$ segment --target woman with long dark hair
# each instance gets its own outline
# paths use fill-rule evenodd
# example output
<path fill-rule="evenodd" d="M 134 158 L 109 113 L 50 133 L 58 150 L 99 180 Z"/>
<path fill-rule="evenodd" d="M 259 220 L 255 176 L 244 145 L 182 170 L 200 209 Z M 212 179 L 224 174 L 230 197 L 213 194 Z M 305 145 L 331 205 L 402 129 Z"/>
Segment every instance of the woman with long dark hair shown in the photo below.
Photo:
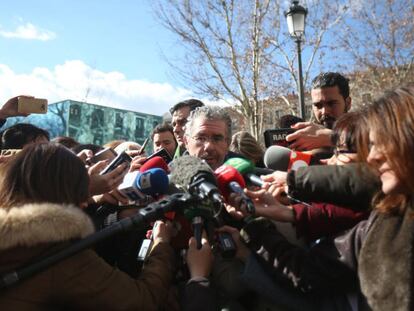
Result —
<path fill-rule="evenodd" d="M 29 145 L 0 168 L 0 275 L 19 269 L 48 256 L 68 246 L 72 242 L 93 233 L 94 228 L 91 221 L 81 208 L 87 202 L 89 179 L 83 163 L 75 154 L 62 146 L 51 144 Z M 165 303 L 173 276 L 173 250 L 169 244 L 171 233 L 169 225 L 161 222 L 153 232 L 154 245 L 139 279 L 133 279 L 126 274 L 107 264 L 91 250 L 85 250 L 52 266 L 46 270 L 20 282 L 11 288 L 0 290 L 0 310 L 156 310 Z"/>

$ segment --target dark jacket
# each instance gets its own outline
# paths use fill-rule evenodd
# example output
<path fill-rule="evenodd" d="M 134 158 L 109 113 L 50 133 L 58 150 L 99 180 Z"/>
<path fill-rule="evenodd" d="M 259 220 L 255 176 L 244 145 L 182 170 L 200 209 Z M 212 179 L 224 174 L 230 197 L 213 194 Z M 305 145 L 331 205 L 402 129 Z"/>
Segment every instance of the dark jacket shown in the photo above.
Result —
<path fill-rule="evenodd" d="M 173 275 L 173 251 L 170 245 L 165 243 L 159 243 L 153 249 L 138 280 L 134 279 L 113 267 L 108 265 L 91 250 L 85 250 L 27 279 L 8 289 L 3 289 L 0 293 L 0 310 L 155 310 L 166 302 Z M 90 220 L 80 209 L 69 205 L 46 204 L 29 204 L 7 210 L 0 208 L 0 228 L 1 232 L 0 247 L 0 274 L 4 274 L 51 254 L 63 246 L 69 241 L 79 239 L 93 233 L 93 226 Z"/>
<path fill-rule="evenodd" d="M 287 178 L 287 182 L 289 190 L 289 195 L 299 200 L 307 202 L 323 202 L 337 205 L 350 207 L 356 210 L 367 210 L 370 206 L 374 194 L 380 190 L 380 181 L 377 175 L 374 174 L 366 164 L 350 164 L 340 166 L 330 165 L 302 167 L 295 171 L 289 171 Z"/>
<path fill-rule="evenodd" d="M 271 223 L 265 220 L 258 220 L 247 225 L 243 230 L 242 234 L 247 243 L 255 252 L 261 262 L 278 282 L 283 282 L 306 293 L 312 293 L 323 301 L 324 297 L 341 294 L 357 294 L 360 290 L 363 295 L 357 295 L 356 301 L 359 309 L 388 310 L 413 310 L 414 306 L 413 258 L 414 236 L 414 220 L 412 216 L 414 205 L 412 202 L 405 210 L 404 215 L 385 215 L 372 212 L 368 220 L 363 221 L 344 234 L 338 236 L 334 239 L 325 240 L 308 250 L 304 250 L 290 244 L 276 229 Z"/>
<path fill-rule="evenodd" d="M 339 252 L 335 250 L 334 244 L 332 240 L 324 240 L 317 244 L 309 250 L 299 247 L 288 242 L 284 236 L 278 231 L 272 222 L 263 218 L 258 218 L 245 226 L 241 233 L 244 240 L 247 244 L 256 254 L 259 260 L 269 271 L 273 278 L 286 285 L 297 289 L 304 293 L 311 293 L 321 295 L 349 291 L 357 289 L 357 276 L 353 268 L 344 263 L 339 260 Z"/>
<path fill-rule="evenodd" d="M 215 311 L 219 308 L 217 308 L 216 296 L 213 290 L 208 286 L 206 287 L 197 283 L 191 283 L 185 285 L 183 299 L 183 303 L 182 303 L 184 311 Z"/>

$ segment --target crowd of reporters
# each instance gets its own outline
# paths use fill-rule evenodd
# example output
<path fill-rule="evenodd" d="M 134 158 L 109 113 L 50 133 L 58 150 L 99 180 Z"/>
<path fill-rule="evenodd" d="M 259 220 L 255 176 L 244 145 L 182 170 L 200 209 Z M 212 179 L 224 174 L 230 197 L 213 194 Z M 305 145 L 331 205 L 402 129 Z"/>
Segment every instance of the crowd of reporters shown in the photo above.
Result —
<path fill-rule="evenodd" d="M 345 108 L 341 116 L 319 114 L 321 124 L 295 121 L 294 132 L 287 139 L 295 150 L 273 145 L 265 151 L 249 132 L 231 133 L 231 118 L 224 109 L 193 100 L 182 101 L 171 109 L 172 124 L 157 125 L 151 136 L 155 154 L 146 155 L 143 147 L 134 142 L 114 141 L 103 146 L 83 145 L 68 137 L 50 138 L 48 132 L 29 124 L 17 124 L 1 132 L 1 150 L 20 150 L 14 154 L 3 154 L 0 159 L 0 276 L 0 309 L 5 310 L 181 310 L 411 310 L 414 306 L 413 277 L 413 180 L 411 176 L 414 171 L 414 85 L 407 85 L 388 91 L 365 108 L 350 112 L 349 89 L 344 98 Z M 0 110 L 1 118 L 17 116 L 15 99 L 11 99 Z M 305 137 L 319 136 L 320 146 L 311 139 L 313 148 L 303 148 L 301 134 Z M 42 266 L 38 264 L 75 247 L 79 250 Z M 315 109 L 323 109 L 324 101 L 319 100 Z M 79 246 L 83 241 L 93 241 L 86 247 Z M 317 85 L 320 89 L 341 86 Z M 308 163 L 297 167 L 299 158 Z"/>

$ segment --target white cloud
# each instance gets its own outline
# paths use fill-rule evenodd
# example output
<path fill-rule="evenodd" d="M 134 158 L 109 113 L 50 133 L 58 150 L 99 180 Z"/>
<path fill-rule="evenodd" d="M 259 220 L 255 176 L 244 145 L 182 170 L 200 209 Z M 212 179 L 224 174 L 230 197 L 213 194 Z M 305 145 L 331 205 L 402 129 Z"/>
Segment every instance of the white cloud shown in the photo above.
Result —
<path fill-rule="evenodd" d="M 7 38 L 15 38 L 31 40 L 36 40 L 45 41 L 52 40 L 56 38 L 56 34 L 54 32 L 44 29 L 42 29 L 30 23 L 26 23 L 26 24 L 18 26 L 14 31 L 7 31 L 0 28 L 0 36 Z"/>
<path fill-rule="evenodd" d="M 181 100 L 193 97 L 192 92 L 186 89 L 173 86 L 167 83 L 157 83 L 140 80 L 128 80 L 121 72 L 105 72 L 97 70 L 78 60 L 72 60 L 56 66 L 52 70 L 41 67 L 34 68 L 31 73 L 16 73 L 8 66 L 0 63 L 0 103 L 4 103 L 9 98 L 22 94 L 45 98 L 51 103 L 67 99 L 86 101 L 90 103 L 158 115 L 162 115 L 174 104 Z"/>

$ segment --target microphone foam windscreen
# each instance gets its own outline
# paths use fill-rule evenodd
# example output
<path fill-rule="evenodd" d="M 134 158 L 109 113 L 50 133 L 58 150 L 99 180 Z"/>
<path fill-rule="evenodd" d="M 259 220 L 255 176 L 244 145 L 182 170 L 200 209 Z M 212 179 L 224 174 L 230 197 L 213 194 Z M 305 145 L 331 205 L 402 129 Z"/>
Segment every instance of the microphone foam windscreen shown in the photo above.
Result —
<path fill-rule="evenodd" d="M 159 156 L 155 156 L 144 163 L 139 170 L 140 172 L 144 172 L 150 169 L 154 168 L 158 168 L 162 169 L 166 172 L 170 171 L 169 170 L 168 166 L 164 159 L 163 158 Z"/>
<path fill-rule="evenodd" d="M 233 167 L 242 174 L 245 174 L 253 172 L 255 167 L 252 161 L 246 159 L 240 158 L 234 157 L 236 158 L 231 158 L 227 160 L 224 164 L 229 165 Z"/>
<path fill-rule="evenodd" d="M 213 171 L 207 163 L 199 158 L 192 156 L 185 155 L 174 160 L 170 163 L 170 182 L 171 182 L 178 186 L 188 189 L 188 187 L 192 182 L 193 177 L 198 173 L 202 172 L 206 172 L 213 175 Z"/>
<path fill-rule="evenodd" d="M 270 147 L 266 150 L 266 151 L 264 155 L 264 163 L 266 167 L 273 170 L 286 171 L 288 170 L 290 159 L 291 150 L 288 148 L 280 146 L 275 145 Z"/>

